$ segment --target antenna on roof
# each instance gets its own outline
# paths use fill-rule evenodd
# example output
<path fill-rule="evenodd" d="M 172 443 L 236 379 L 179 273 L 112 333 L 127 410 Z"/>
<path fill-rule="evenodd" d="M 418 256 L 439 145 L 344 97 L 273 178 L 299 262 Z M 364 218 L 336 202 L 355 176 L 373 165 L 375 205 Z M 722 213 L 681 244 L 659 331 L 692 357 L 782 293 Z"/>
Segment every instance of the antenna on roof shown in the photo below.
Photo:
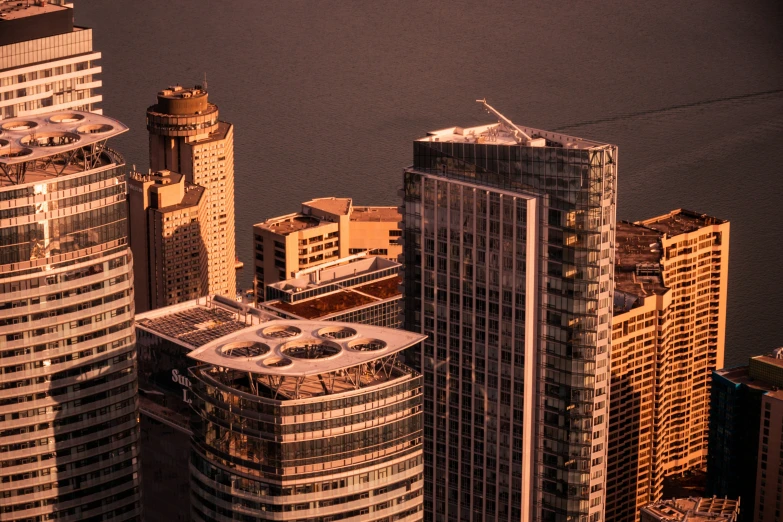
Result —
<path fill-rule="evenodd" d="M 203 90 L 206 91 L 207 91 L 208 86 L 207 85 L 207 75 L 205 71 L 204 73 Z"/>
<path fill-rule="evenodd" d="M 532 138 L 518 127 L 510 120 L 504 116 L 498 111 L 487 103 L 486 99 L 479 99 L 475 101 L 482 104 L 487 111 L 495 115 L 499 118 L 499 122 L 503 123 L 512 130 L 515 138 L 518 143 L 528 142 L 532 141 Z"/>

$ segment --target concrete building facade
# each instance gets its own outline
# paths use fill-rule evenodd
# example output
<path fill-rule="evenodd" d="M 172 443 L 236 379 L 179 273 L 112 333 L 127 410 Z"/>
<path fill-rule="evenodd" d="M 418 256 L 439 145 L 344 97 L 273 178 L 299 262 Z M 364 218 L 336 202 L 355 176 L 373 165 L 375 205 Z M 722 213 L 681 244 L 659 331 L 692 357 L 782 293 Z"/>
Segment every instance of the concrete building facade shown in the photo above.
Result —
<path fill-rule="evenodd" d="M 611 382 L 607 476 L 607 521 L 638 520 L 640 507 L 661 500 L 665 478 L 693 470 L 705 470 L 708 454 L 710 373 L 723 365 L 728 277 L 729 223 L 713 217 L 680 209 L 645 221 L 618 224 L 615 269 L 614 318 L 612 327 Z"/>
<path fill-rule="evenodd" d="M 404 171 L 404 262 L 405 328 L 427 335 L 420 357 L 425 389 L 425 508 L 429 520 L 603 521 L 608 388 L 608 354 L 613 273 L 617 154 L 616 146 L 537 129 L 519 127 L 481 100 L 485 108 L 496 116 L 499 123 L 470 128 L 454 127 L 428 133 L 427 137 L 414 141 L 414 165 Z"/>
<path fill-rule="evenodd" d="M 295 277 L 296 272 L 366 251 L 372 254 L 396 261 L 402 252 L 399 225 L 401 217 L 396 207 L 354 207 L 351 198 L 317 198 L 302 204 L 301 212 L 269 219 L 254 226 L 254 239 L 255 267 L 254 284 L 257 302 L 262 302 L 266 286 Z"/>
<path fill-rule="evenodd" d="M 127 216 L 124 159 L 106 145 L 108 139 L 128 130 L 121 122 L 91 112 L 57 112 L 0 121 L 0 519 L 25 521 L 58 520 L 141 520 L 136 352 L 135 354 L 132 257 L 127 243 Z"/>
<path fill-rule="evenodd" d="M 422 341 L 423 336 L 404 331 L 373 326 L 321 321 L 294 321 L 276 320 L 218 339 L 188 354 L 198 365 L 190 369 L 193 399 L 191 477 L 192 519 L 197 521 L 266 520 L 421 521 L 423 515 L 422 382 L 421 375 L 397 362 L 397 353 Z"/>
<path fill-rule="evenodd" d="M 96 76 L 101 73 L 101 66 L 97 65 L 102 53 L 93 51 L 92 30 L 88 28 L 73 26 L 73 8 L 62 1 L 50 1 L 41 5 L 37 2 L 0 2 L 0 119 L 34 115 L 60 110 L 73 110 L 102 112 L 97 106 L 103 99 L 96 91 L 103 83 Z"/>
<path fill-rule="evenodd" d="M 200 295 L 217 294 L 233 299 L 236 295 L 236 267 L 234 198 L 233 125 L 219 120 L 218 106 L 208 102 L 208 93 L 200 86 L 190 89 L 174 86 L 157 93 L 158 103 L 147 109 L 147 127 L 149 134 L 149 146 L 150 166 L 153 172 L 168 170 L 184 175 L 187 182 L 204 188 L 204 220 L 200 221 L 200 232 L 207 255 L 206 266 L 206 286 Z"/>
<path fill-rule="evenodd" d="M 184 175 L 169 171 L 145 174 L 130 172 L 128 178 L 128 200 L 130 216 L 130 245 L 137 261 L 134 266 L 136 285 L 135 300 L 138 313 L 195 299 L 207 294 L 209 270 L 206 233 L 208 217 L 204 187 L 187 182 Z"/>
<path fill-rule="evenodd" d="M 783 416 L 783 348 L 778 348 L 772 354 L 750 358 L 749 366 L 713 371 L 712 380 L 707 487 L 708 494 L 741 498 L 744 507 L 740 515 L 739 521 L 772 522 L 779 520 L 783 509 Z"/>

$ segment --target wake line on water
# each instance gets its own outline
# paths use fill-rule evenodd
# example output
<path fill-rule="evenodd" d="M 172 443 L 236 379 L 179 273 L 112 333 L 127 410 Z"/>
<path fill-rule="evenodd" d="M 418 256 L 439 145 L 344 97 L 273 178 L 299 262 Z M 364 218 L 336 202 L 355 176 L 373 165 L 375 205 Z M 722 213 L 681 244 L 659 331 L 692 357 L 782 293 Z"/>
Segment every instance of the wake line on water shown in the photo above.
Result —
<path fill-rule="evenodd" d="M 776 89 L 772 90 L 745 94 L 705 100 L 642 111 L 605 118 L 581 122 L 567 125 L 552 129 L 554 131 L 560 132 L 565 130 L 603 123 L 619 121 L 677 110 L 702 106 L 757 97 L 779 94 L 783 93 L 783 89 Z"/>

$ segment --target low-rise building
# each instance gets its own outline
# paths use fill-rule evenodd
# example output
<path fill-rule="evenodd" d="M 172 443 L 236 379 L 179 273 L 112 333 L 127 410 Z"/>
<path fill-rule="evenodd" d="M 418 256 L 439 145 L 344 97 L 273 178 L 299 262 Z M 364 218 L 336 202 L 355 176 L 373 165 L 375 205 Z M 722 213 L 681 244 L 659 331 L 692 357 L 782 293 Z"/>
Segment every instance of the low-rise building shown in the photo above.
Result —
<path fill-rule="evenodd" d="M 402 320 L 402 298 L 400 272 L 401 266 L 398 262 L 378 257 L 364 257 L 349 263 L 323 268 L 316 267 L 295 278 L 268 285 L 266 292 L 267 300 L 257 306 L 261 309 L 283 318 L 294 319 L 339 321 L 400 328 Z"/>
<path fill-rule="evenodd" d="M 737 522 L 740 509 L 740 501 L 723 498 L 695 498 L 694 497 L 660 501 L 646 506 L 641 509 L 641 522 Z"/>
<path fill-rule="evenodd" d="M 368 252 L 395 261 L 402 252 L 399 225 L 401 218 L 397 207 L 354 207 L 351 198 L 317 198 L 302 204 L 301 212 L 269 219 L 254 226 L 254 238 L 255 268 L 254 285 L 257 296 L 264 295 L 265 286 L 294 277 L 296 273 L 320 264 L 343 258 L 362 252 Z"/>

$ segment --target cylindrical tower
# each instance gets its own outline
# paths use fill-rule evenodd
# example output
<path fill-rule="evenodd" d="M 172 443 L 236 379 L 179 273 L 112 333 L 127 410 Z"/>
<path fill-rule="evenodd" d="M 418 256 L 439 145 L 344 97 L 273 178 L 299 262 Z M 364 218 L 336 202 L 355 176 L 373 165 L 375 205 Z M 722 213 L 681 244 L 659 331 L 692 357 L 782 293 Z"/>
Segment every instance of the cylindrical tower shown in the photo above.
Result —
<path fill-rule="evenodd" d="M 58 112 L 0 122 L 0 495 L 0 520 L 139 520 L 141 515 L 139 483 L 136 359 L 134 347 L 132 259 L 127 243 L 124 159 L 105 145 L 108 139 L 127 130 L 119 121 L 87 112 Z"/>
<path fill-rule="evenodd" d="M 194 414 L 191 465 L 192 519 L 205 521 L 268 520 L 420 521 L 423 517 L 422 376 L 396 361 L 400 351 L 421 342 L 425 336 L 381 327 L 345 323 L 280 320 L 226 336 L 189 354 L 202 365 L 190 369 Z"/>

